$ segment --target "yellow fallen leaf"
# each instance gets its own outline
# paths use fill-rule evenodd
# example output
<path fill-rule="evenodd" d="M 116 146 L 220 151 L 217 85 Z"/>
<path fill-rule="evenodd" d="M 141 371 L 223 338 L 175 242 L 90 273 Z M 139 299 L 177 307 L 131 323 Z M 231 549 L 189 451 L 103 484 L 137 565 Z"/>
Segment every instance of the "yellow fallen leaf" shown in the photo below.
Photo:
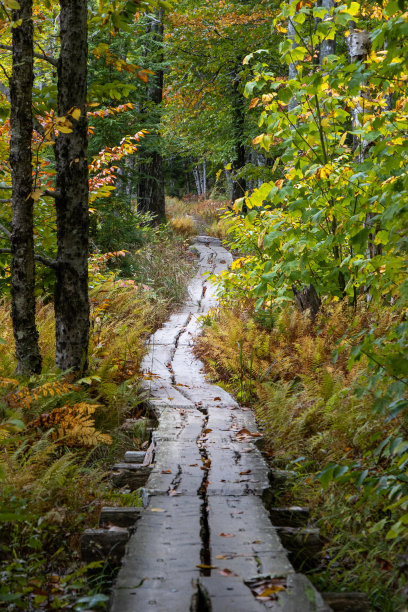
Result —
<path fill-rule="evenodd" d="M 151 508 L 151 511 L 154 512 L 165 512 L 165 510 L 161 508 Z"/>

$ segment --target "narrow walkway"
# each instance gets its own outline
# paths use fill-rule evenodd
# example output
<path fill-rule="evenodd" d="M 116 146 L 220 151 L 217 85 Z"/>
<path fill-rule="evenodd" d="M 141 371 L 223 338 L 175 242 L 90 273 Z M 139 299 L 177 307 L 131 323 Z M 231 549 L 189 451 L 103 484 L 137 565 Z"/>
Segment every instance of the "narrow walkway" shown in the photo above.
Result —
<path fill-rule="evenodd" d="M 262 503 L 262 494 L 269 486 L 267 465 L 254 443 L 258 435 L 255 421 L 251 411 L 241 409 L 228 393 L 206 381 L 201 364 L 193 354 L 193 341 L 199 330 L 198 317 L 217 305 L 213 288 L 203 275 L 207 271 L 218 273 L 231 263 L 231 256 L 216 239 L 198 237 L 195 246 L 200 256 L 198 272 L 189 287 L 189 298 L 180 312 L 173 315 L 165 325 L 151 337 L 149 354 L 142 365 L 148 378 L 152 407 L 160 422 L 154 436 L 156 447 L 155 463 L 146 488 L 146 507 L 128 546 L 113 592 L 110 611 L 115 612 L 254 612 L 267 609 L 288 612 L 328 612 L 328 608 L 306 577 L 295 572 Z"/>

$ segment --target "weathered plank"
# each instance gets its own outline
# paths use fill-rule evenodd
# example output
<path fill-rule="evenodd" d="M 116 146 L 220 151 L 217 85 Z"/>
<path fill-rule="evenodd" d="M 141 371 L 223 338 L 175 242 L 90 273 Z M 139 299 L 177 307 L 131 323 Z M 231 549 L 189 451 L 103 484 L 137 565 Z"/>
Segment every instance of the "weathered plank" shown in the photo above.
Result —
<path fill-rule="evenodd" d="M 133 527 L 140 518 L 141 516 L 142 508 L 138 507 L 102 507 L 99 519 L 99 527 L 104 528 L 114 526 L 126 528 Z"/>
<path fill-rule="evenodd" d="M 83 532 L 80 543 L 81 549 L 81 558 L 85 563 L 89 563 L 93 561 L 107 560 L 114 565 L 118 565 L 124 554 L 126 545 L 129 539 L 129 530 L 119 527 L 115 527 L 110 529 L 88 529 Z"/>

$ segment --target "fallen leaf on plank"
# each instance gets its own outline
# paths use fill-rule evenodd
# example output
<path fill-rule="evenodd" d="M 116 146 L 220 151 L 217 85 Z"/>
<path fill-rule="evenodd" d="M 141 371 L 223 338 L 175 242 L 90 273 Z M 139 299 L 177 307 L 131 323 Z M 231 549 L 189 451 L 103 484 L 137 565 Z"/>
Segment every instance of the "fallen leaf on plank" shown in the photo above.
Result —
<path fill-rule="evenodd" d="M 246 469 L 248 470 L 242 471 L 238 474 L 242 475 L 245 475 L 250 474 L 252 470 L 250 469 Z"/>
<path fill-rule="evenodd" d="M 237 576 L 237 574 L 231 570 L 230 570 L 226 568 L 218 572 L 223 576 Z"/>
<path fill-rule="evenodd" d="M 161 508 L 151 508 L 151 510 L 150 508 L 151 512 L 165 512 L 165 510 Z"/>
<path fill-rule="evenodd" d="M 233 534 L 225 533 L 223 532 L 218 535 L 221 537 L 235 537 L 235 535 Z"/>
<path fill-rule="evenodd" d="M 199 564 L 195 567 L 202 569 L 217 569 L 217 566 L 204 564 Z"/>
<path fill-rule="evenodd" d="M 250 436 L 251 434 L 249 430 L 245 428 L 243 428 L 236 432 L 237 437 L 238 436 Z"/>
<path fill-rule="evenodd" d="M 277 586 L 272 586 L 265 589 L 258 597 L 261 598 L 270 598 L 272 594 L 273 595 L 280 591 L 286 590 L 284 586 L 276 585 Z"/>

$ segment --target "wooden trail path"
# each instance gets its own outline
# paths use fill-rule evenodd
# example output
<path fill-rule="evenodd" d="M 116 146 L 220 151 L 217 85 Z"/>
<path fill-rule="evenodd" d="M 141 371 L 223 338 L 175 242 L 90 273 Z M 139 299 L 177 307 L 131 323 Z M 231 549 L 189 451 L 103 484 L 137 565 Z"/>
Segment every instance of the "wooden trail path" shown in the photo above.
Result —
<path fill-rule="evenodd" d="M 189 297 L 180 312 L 172 315 L 166 324 L 151 337 L 149 353 L 142 366 L 149 377 L 150 403 L 158 419 L 158 428 L 154 431 L 155 459 L 145 490 L 145 508 L 129 541 L 113 591 L 110 608 L 111 612 L 254 612 L 265 609 L 287 612 L 326 612 L 330 610 L 306 577 L 295 572 L 263 505 L 262 496 L 270 487 L 268 467 L 256 445 L 257 429 L 252 412 L 240 408 L 231 396 L 205 379 L 202 365 L 193 354 L 193 343 L 200 326 L 197 319 L 217 304 L 214 289 L 203 274 L 209 271 L 218 273 L 232 262 L 231 255 L 214 238 L 198 237 L 195 246 L 200 256 L 198 272 L 189 285 Z"/>

